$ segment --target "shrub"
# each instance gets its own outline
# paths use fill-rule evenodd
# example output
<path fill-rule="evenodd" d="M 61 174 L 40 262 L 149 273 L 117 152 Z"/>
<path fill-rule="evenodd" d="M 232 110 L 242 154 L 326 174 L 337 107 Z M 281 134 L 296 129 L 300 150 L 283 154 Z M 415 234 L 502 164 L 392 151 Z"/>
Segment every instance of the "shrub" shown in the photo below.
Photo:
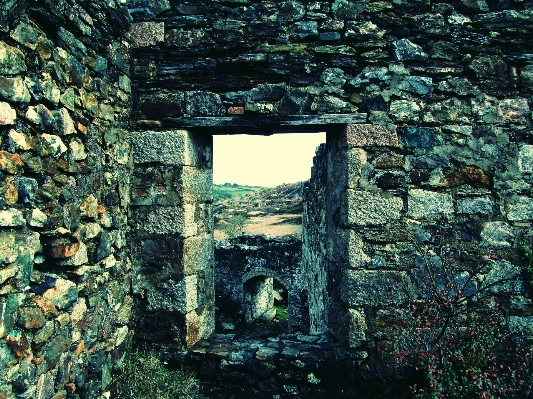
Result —
<path fill-rule="evenodd" d="M 142 351 L 138 350 L 130 353 L 126 357 L 122 373 L 114 380 L 115 392 L 114 397 L 121 399 L 173 399 L 177 398 L 184 399 L 200 399 L 204 396 L 199 395 L 199 381 L 195 379 L 193 374 L 180 369 L 174 370 L 170 369 L 162 362 L 158 358 L 154 352 L 146 350 Z"/>
<path fill-rule="evenodd" d="M 511 336 L 507 329 L 505 314 L 500 304 L 512 295 L 516 274 L 507 278 L 491 279 L 487 277 L 497 256 L 485 256 L 478 262 L 465 267 L 454 257 L 442 261 L 442 257 L 421 257 L 423 266 L 419 264 L 412 274 L 419 291 L 417 297 L 412 299 L 409 305 L 413 317 L 403 321 L 403 325 L 396 334 L 394 355 L 399 366 L 413 372 L 417 376 L 412 388 L 415 398 L 447 399 L 484 398 L 520 398 L 533 397 L 531 390 L 532 378 L 530 370 L 533 365 L 531 358 L 531 349 L 518 337 Z"/>

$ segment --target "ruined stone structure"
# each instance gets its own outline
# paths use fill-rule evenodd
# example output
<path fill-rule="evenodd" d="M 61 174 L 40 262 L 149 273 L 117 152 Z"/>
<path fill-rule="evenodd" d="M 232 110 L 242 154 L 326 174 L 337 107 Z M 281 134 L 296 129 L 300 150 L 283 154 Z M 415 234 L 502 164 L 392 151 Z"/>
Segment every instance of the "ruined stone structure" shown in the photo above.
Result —
<path fill-rule="evenodd" d="M 274 302 L 275 304 L 274 280 L 281 284 L 287 304 L 289 331 L 309 331 L 307 319 L 308 305 L 305 300 L 307 293 L 307 286 L 302 270 L 302 244 L 301 240 L 291 237 L 268 238 L 263 236 L 242 236 L 232 239 L 228 245 L 218 245 L 215 249 L 215 291 L 218 299 L 233 308 L 235 313 L 241 311 L 245 321 L 249 322 L 258 319 L 272 320 L 275 315 Z"/>
<path fill-rule="evenodd" d="M 128 0 L 126 5 L 116 1 L 48 0 L 37 2 L 9 0 L 0 4 L 0 285 L 0 397 L 98 397 L 108 390 L 113 367 L 118 367 L 132 336 L 171 349 L 189 348 L 214 331 L 213 220 L 211 211 L 212 135 L 238 132 L 327 131 L 327 145 L 319 151 L 306 196 L 303 254 L 311 332 L 331 332 L 355 357 L 353 380 L 376 379 L 386 370 L 387 327 L 397 318 L 396 306 L 417 295 L 427 263 L 438 266 L 455 247 L 473 261 L 488 256 L 486 279 L 515 278 L 501 298 L 507 312 L 502 315 L 512 331 L 532 338 L 533 308 L 522 281 L 518 243 L 531 242 L 533 151 L 531 105 L 533 101 L 532 1 L 480 0 L 320 1 L 198 0 Z M 492 291 L 497 301 L 504 289 L 495 284 Z"/>

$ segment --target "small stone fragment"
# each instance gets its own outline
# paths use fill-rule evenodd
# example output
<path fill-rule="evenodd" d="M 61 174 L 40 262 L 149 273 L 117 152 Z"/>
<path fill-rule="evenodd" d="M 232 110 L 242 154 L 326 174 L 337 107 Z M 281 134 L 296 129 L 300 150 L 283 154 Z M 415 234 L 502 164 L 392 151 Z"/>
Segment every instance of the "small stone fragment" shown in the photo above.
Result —
<path fill-rule="evenodd" d="M 23 226 L 26 224 L 26 220 L 24 218 L 22 212 L 14 208 L 10 208 L 6 210 L 0 210 L 0 227 L 12 227 Z"/>
<path fill-rule="evenodd" d="M 0 126 L 5 125 L 13 125 L 17 119 L 16 112 L 8 103 L 4 102 L 0 102 Z"/>

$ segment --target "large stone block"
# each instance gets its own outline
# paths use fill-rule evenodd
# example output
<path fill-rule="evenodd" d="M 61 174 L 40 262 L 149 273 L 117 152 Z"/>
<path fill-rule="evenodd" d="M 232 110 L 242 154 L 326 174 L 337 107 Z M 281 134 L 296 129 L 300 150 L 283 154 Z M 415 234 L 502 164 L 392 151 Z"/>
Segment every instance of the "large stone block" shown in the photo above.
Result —
<path fill-rule="evenodd" d="M 363 252 L 364 244 L 362 239 L 356 231 L 349 229 L 337 229 L 329 244 L 330 252 L 329 257 L 331 262 L 341 267 L 346 266 L 352 268 L 361 268 L 366 267 L 371 258 Z"/>
<path fill-rule="evenodd" d="M 513 229 L 509 224 L 501 221 L 494 221 L 492 222 L 488 222 L 484 224 L 480 235 L 481 239 L 480 246 L 486 248 L 497 249 L 501 249 L 510 248 L 514 240 L 515 236 Z"/>
<path fill-rule="evenodd" d="M 412 291 L 410 279 L 405 272 L 387 271 L 380 270 L 376 271 L 348 269 L 344 271 L 341 283 L 340 290 L 342 300 L 350 307 L 369 306 L 383 306 L 401 304 L 409 299 Z"/>
<path fill-rule="evenodd" d="M 334 156 L 332 164 L 330 168 L 332 174 L 333 184 L 337 187 L 353 189 L 357 187 L 359 180 L 362 175 L 363 167 L 367 162 L 367 156 L 365 151 L 359 148 L 355 148 L 347 151 L 340 151 Z"/>
<path fill-rule="evenodd" d="M 157 287 L 152 287 L 148 292 L 148 300 L 147 309 L 151 311 L 162 310 L 170 312 L 177 312 L 183 314 L 190 312 L 198 307 L 197 294 L 197 275 L 191 275 L 177 282 L 171 279 L 163 283 Z"/>
<path fill-rule="evenodd" d="M 393 131 L 384 126 L 368 124 L 347 124 L 341 139 L 341 145 L 346 145 L 359 147 L 376 146 L 381 146 L 398 147 L 398 138 L 396 132 Z"/>
<path fill-rule="evenodd" d="M 181 177 L 182 197 L 184 203 L 190 203 L 211 202 L 213 198 L 212 185 L 212 170 L 202 170 L 192 167 L 186 167 L 188 166 L 182 168 Z"/>
<path fill-rule="evenodd" d="M 396 221 L 400 218 L 403 207 L 403 199 L 396 197 L 386 197 L 380 194 L 367 191 L 359 191 L 348 189 L 341 196 L 341 223 L 345 226 L 357 226 L 380 225 Z"/>
<path fill-rule="evenodd" d="M 476 214 L 492 214 L 495 203 L 493 198 L 487 197 L 477 197 L 473 198 L 462 198 L 457 200 L 457 213 Z"/>
<path fill-rule="evenodd" d="M 513 204 L 507 204 L 506 208 L 507 216 L 508 220 L 513 221 L 522 221 L 533 220 L 533 199 L 529 197 L 523 196 L 517 196 Z"/>
<path fill-rule="evenodd" d="M 154 207 L 148 210 L 138 209 L 134 210 L 134 220 L 139 226 L 139 230 L 148 234 L 179 234 L 186 237 L 191 236 L 196 234 L 198 227 L 195 221 L 195 206 L 186 204 L 181 207 L 175 207 L 171 206 L 165 207 Z"/>
<path fill-rule="evenodd" d="M 212 268 L 214 264 L 214 245 L 213 236 L 210 234 L 206 234 L 199 236 L 194 236 L 186 238 L 183 242 L 183 260 L 182 258 L 184 274 L 189 275 L 196 273 L 200 270 L 204 270 Z"/>
<path fill-rule="evenodd" d="M 199 150 L 193 138 L 193 134 L 184 130 L 172 130 L 170 131 L 144 131 L 132 132 L 133 161 L 137 164 L 150 163 L 158 163 L 166 165 L 178 165 L 197 166 L 199 159 Z"/>
<path fill-rule="evenodd" d="M 185 338 L 187 347 L 190 348 L 201 339 L 209 337 L 214 332 L 215 326 L 215 316 L 214 309 L 208 306 L 204 306 L 186 314 L 185 319 L 185 325 L 186 334 Z"/>
<path fill-rule="evenodd" d="M 452 215 L 454 211 L 452 196 L 448 194 L 435 192 L 419 189 L 414 189 L 409 191 L 408 200 L 408 216 L 415 219 L 427 219 L 446 218 Z"/>
<path fill-rule="evenodd" d="M 346 344 L 350 348 L 356 348 L 365 343 L 366 339 L 367 324 L 365 314 L 361 311 L 344 307 L 339 304 L 337 306 L 333 305 L 330 310 L 331 326 L 331 333 L 337 338 Z"/>

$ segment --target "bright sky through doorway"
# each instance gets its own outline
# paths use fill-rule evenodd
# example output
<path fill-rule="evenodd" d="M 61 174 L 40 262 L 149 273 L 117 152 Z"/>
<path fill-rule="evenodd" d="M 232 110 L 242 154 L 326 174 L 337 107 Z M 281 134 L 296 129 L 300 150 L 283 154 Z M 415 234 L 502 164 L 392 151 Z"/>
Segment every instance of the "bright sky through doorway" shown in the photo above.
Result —
<path fill-rule="evenodd" d="M 308 180 L 310 176 L 313 158 L 317 146 L 326 141 L 325 133 L 301 134 L 291 134 L 285 133 L 268 136 L 240 135 L 214 135 L 214 153 L 213 180 L 215 184 L 234 183 L 241 185 L 272 187 L 285 183 L 291 183 Z"/>

